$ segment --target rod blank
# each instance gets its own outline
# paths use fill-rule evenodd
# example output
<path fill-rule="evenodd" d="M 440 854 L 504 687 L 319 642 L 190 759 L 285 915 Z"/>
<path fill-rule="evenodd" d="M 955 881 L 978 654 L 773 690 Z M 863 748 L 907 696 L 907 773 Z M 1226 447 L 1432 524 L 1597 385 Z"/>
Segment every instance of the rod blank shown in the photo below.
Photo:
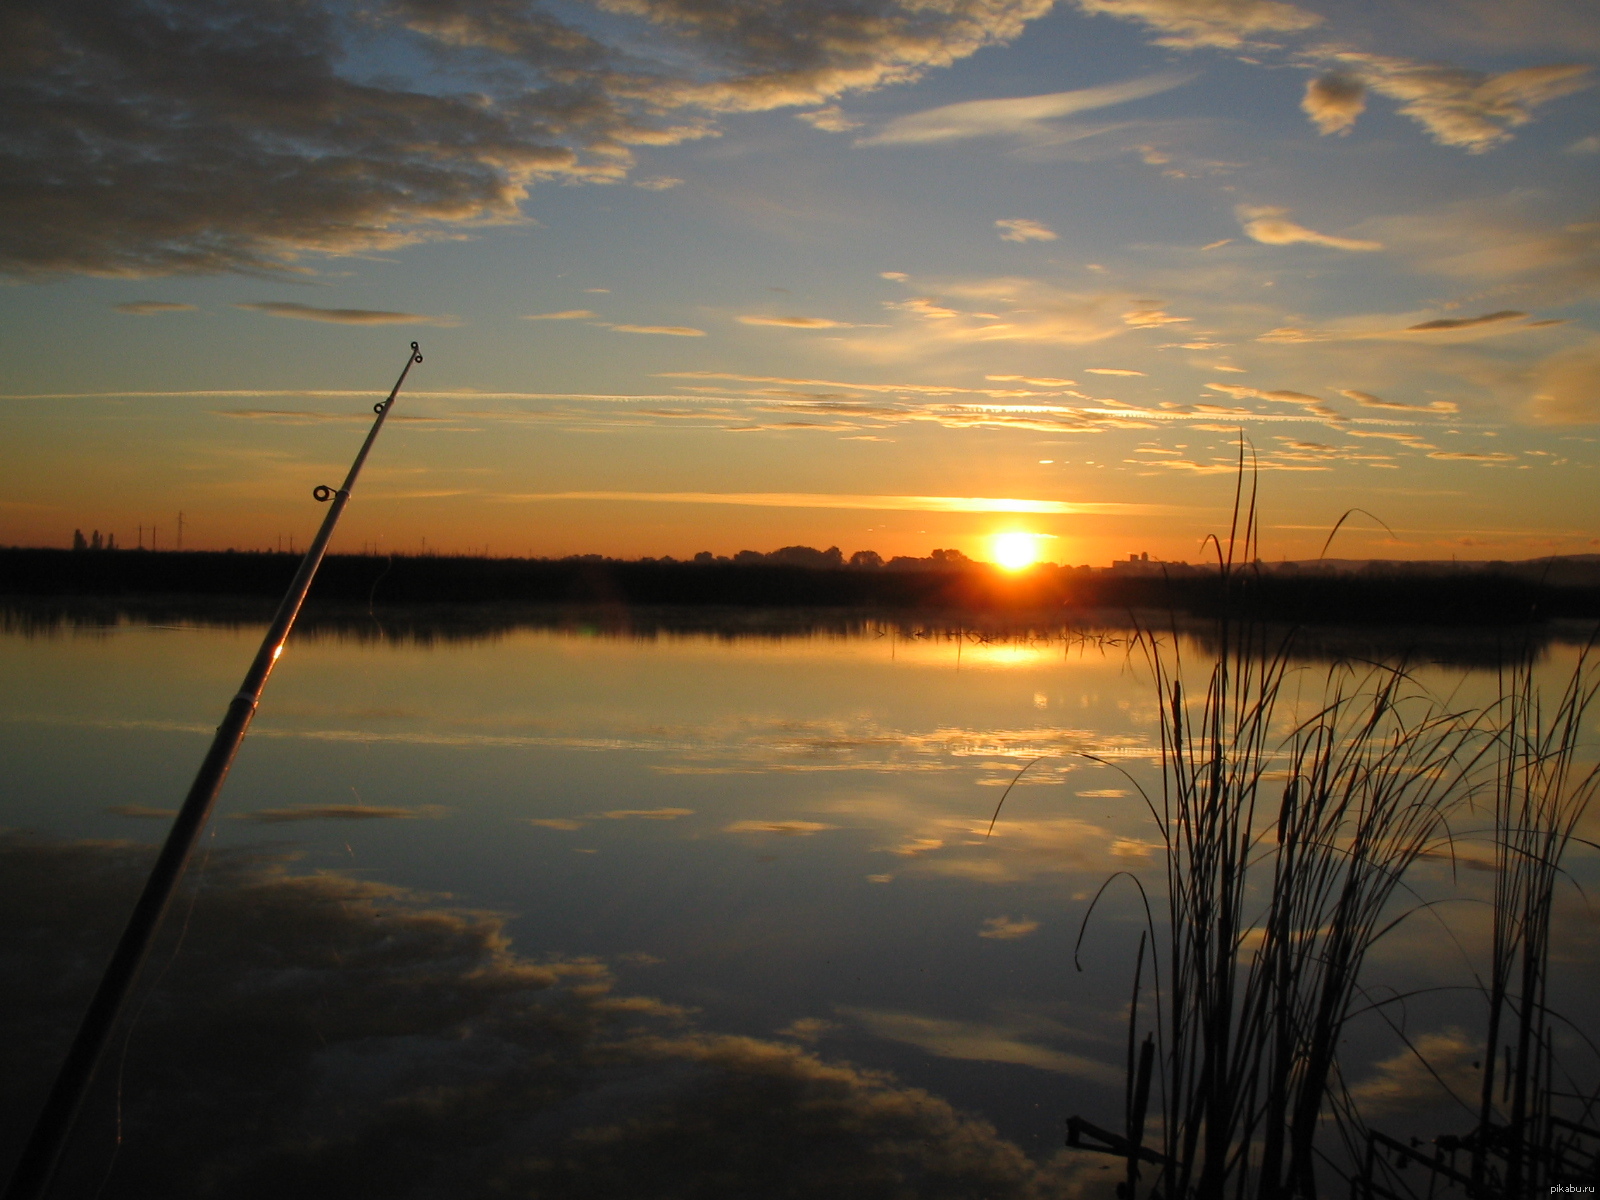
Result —
<path fill-rule="evenodd" d="M 236 696 L 231 701 L 91 1001 L 6 1190 L 3 1200 L 39 1200 L 47 1194 L 100 1058 L 145 959 L 168 904 L 251 723 L 268 677 L 283 649 L 364 463 L 412 366 L 423 361 L 417 342 L 412 342 L 405 366 L 387 398 L 374 406 L 375 419 L 340 488 L 318 487 L 313 493 L 318 500 L 332 502 L 315 539 L 305 555 Z"/>

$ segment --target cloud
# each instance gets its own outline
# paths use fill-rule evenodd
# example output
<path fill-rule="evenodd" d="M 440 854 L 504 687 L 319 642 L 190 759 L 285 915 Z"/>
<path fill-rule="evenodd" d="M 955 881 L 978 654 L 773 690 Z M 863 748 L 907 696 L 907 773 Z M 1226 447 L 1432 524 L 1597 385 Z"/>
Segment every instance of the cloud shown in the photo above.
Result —
<path fill-rule="evenodd" d="M 616 332 L 687 337 L 707 337 L 706 331 L 694 327 L 678 326 L 646 326 L 627 324 L 612 324 L 604 326 Z"/>
<path fill-rule="evenodd" d="M 1339 72 L 1332 72 L 1308 81 L 1301 107 L 1322 134 L 1347 134 L 1365 107 L 1365 88 L 1359 79 Z"/>
<path fill-rule="evenodd" d="M 1384 249 L 1382 243 L 1368 240 L 1351 239 L 1322 234 L 1287 220 L 1288 210 L 1283 208 L 1246 205 L 1241 205 L 1235 210 L 1244 232 L 1256 242 L 1272 245 L 1307 244 L 1329 247 L 1354 252 L 1370 252 Z"/>
<path fill-rule="evenodd" d="M 1060 1033 L 1046 1023 L 1036 1021 L 1002 1025 L 934 1018 L 913 1013 L 841 1007 L 839 1013 L 852 1019 L 876 1037 L 912 1045 L 936 1056 L 960 1060 L 1009 1063 L 1068 1075 L 1107 1085 L 1114 1085 L 1122 1078 L 1116 1068 L 1024 1039 L 1029 1035 Z"/>
<path fill-rule="evenodd" d="M 1409 332 L 1420 332 L 1461 329 L 1528 317 L 1528 313 L 1515 310 L 1504 310 L 1468 318 L 1449 318 L 1435 319 L 1406 327 Z"/>
<path fill-rule="evenodd" d="M 1047 121 L 1160 94 L 1190 81 L 1194 76 L 1166 73 L 1095 87 L 1042 95 L 961 102 L 899 117 L 888 122 L 879 132 L 857 139 L 858 146 L 942 143 L 988 136 L 1041 139 L 1050 138 L 1052 131 Z"/>
<path fill-rule="evenodd" d="M 824 132 L 839 133 L 849 132 L 861 127 L 863 122 L 845 115 L 838 105 L 830 105 L 819 109 L 795 114 L 797 118 Z"/>
<path fill-rule="evenodd" d="M 1006 940 L 1016 940 L 1034 933 L 1040 926 L 1040 921 L 1028 919 L 1015 920 L 1007 916 L 1003 916 L 988 918 L 983 921 L 983 928 L 977 936 L 985 939 Z"/>
<path fill-rule="evenodd" d="M 1003 498 L 785 493 L 670 493 L 598 491 L 546 493 L 508 494 L 500 499 L 527 502 L 560 501 L 613 501 L 655 503 L 677 503 L 769 507 L 884 511 L 1130 515 L 1164 515 L 1181 511 L 1167 506 L 1113 502 L 1076 502 Z"/>
<path fill-rule="evenodd" d="M 1479 452 L 1432 450 L 1427 455 L 1430 459 L 1475 461 L 1486 464 L 1501 463 L 1517 461 L 1515 455 L 1503 452 Z"/>
<path fill-rule="evenodd" d="M 1277 0 L 1076 0 L 1077 6 L 1086 13 L 1139 22 L 1160 36 L 1155 39 L 1156 44 L 1188 49 L 1200 47 L 1237 48 L 1262 35 L 1300 32 L 1322 24 L 1321 16 Z"/>
<path fill-rule="evenodd" d="M 1401 102 L 1399 111 L 1417 122 L 1441 145 L 1460 147 L 1473 154 L 1485 152 L 1513 137 L 1509 130 L 1532 122 L 1534 108 L 1592 85 L 1590 64 L 1554 64 L 1525 68 L 1494 75 L 1449 65 L 1347 50 L 1321 50 L 1312 57 L 1337 64 L 1340 73 L 1376 93 Z"/>
<path fill-rule="evenodd" d="M 673 820 L 692 815 L 695 810 L 669 807 L 665 808 L 612 810 L 597 814 L 599 818 L 615 820 L 632 819 L 661 820 Z"/>
<path fill-rule="evenodd" d="M 269 0 L 195 0 L 175 8 L 149 0 L 112 0 L 100 5 L 5 12 L 0 37 L 12 52 L 0 124 L 17 133 L 6 142 L 0 198 L 0 271 L 29 277 L 64 272 L 117 276 L 216 271 L 305 272 L 307 256 L 369 253 L 523 219 L 519 206 L 541 181 L 616 182 L 627 178 L 638 146 L 662 146 L 715 135 L 718 114 L 827 104 L 842 94 L 906 82 L 1013 38 L 1052 8 L 1050 0 L 871 0 L 821 11 L 803 0 L 722 6 L 691 0 L 607 0 L 605 21 L 565 20 L 546 7 L 477 0 L 390 0 L 362 8 L 359 20 L 331 0 L 284 6 Z"/>
<path fill-rule="evenodd" d="M 784 836 L 806 836 L 837 828 L 832 824 L 799 820 L 743 820 L 730 823 L 722 831 L 732 833 L 774 833 Z"/>
<path fill-rule="evenodd" d="M 584 822 L 567 818 L 525 818 L 525 823 L 538 827 L 547 828 L 563 831 L 575 831 L 584 828 Z"/>
<path fill-rule="evenodd" d="M 1265 390 L 1247 386 L 1212 382 L 1205 385 L 1208 389 L 1224 393 L 1237 399 L 1251 398 L 1298 405 L 1325 419 L 1342 419 L 1340 414 L 1329 406 L 1319 397 L 1298 391 L 1285 389 Z"/>
<path fill-rule="evenodd" d="M 1350 1094 L 1362 1107 L 1362 1111 L 1380 1114 L 1411 1112 L 1451 1101 L 1467 1105 L 1475 1102 L 1482 1087 L 1482 1046 L 1457 1028 L 1443 1032 L 1412 1035 L 1413 1047 L 1377 1064 L 1373 1075 L 1352 1085 Z"/>
<path fill-rule="evenodd" d="M 1141 308 L 1124 313 L 1122 317 L 1125 324 L 1135 328 L 1157 328 L 1168 325 L 1191 322 L 1191 318 L 1174 316 L 1158 308 Z"/>
<path fill-rule="evenodd" d="M 594 958 L 534 958 L 514 950 L 506 917 L 435 904 L 416 893 L 327 872 L 293 876 L 268 859 L 215 850 L 179 957 L 154 979 L 126 1065 L 143 1086 L 128 1090 L 120 1114 L 126 1134 L 116 1163 L 118 1189 L 137 1195 L 269 1197 L 343 1181 L 341 1192 L 401 1198 L 431 1194 L 548 1196 L 765 1195 L 776 1179 L 797 1196 L 839 1195 L 841 1180 L 912 1180 L 917 1195 L 1023 1200 L 1062 1193 L 1020 1148 L 939 1098 L 878 1073 L 824 1060 L 796 1045 L 697 1029 L 689 1012 L 649 996 L 621 993 L 612 969 Z M 0 1013 L 10 1034 L 5 1076 L 20 1098 L 43 1094 L 125 904 L 149 867 L 151 848 L 107 843 L 50 843 L 10 837 L 0 842 L 0 902 L 18 934 L 0 964 Z M 1069 1032 L 1035 1020 L 1010 1036 L 1066 1036 Z"/>
<path fill-rule="evenodd" d="M 137 804 L 121 804 L 107 807 L 106 812 L 112 815 L 135 819 L 170 820 L 176 817 L 178 810 L 159 808 Z"/>
<path fill-rule="evenodd" d="M 198 311 L 195 305 L 185 303 L 158 301 L 136 301 L 114 305 L 114 311 L 127 315 L 142 316 L 150 316 L 174 312 Z"/>
<path fill-rule="evenodd" d="M 421 817 L 438 817 L 444 810 L 432 806 L 421 808 L 389 807 L 360 804 L 345 805 L 303 805 L 277 809 L 264 809 L 238 813 L 235 819 L 270 824 L 325 820 L 415 819 Z"/>
<path fill-rule="evenodd" d="M 742 315 L 737 318 L 738 322 L 745 325 L 809 329 L 855 328 L 851 323 L 816 317 L 757 315 Z"/>
<path fill-rule="evenodd" d="M 1518 307 L 1565 304 L 1594 294 L 1600 287 L 1600 220 L 1551 223 L 1530 209 L 1537 201 L 1530 191 L 1512 192 L 1500 198 L 1459 202 L 1409 214 L 1368 221 L 1364 226 L 1422 271 L 1498 289 L 1501 294 L 1514 293 Z"/>
<path fill-rule="evenodd" d="M 1017 218 L 1015 219 L 999 219 L 994 222 L 995 227 L 1003 231 L 1000 235 L 1002 241 L 1022 243 L 1030 241 L 1056 241 L 1059 235 L 1040 222 L 1028 219 Z"/>
<path fill-rule="evenodd" d="M 1339 393 L 1364 407 L 1417 412 L 1454 413 L 1459 411 L 1459 407 L 1454 401 L 1434 401 L 1423 406 L 1385 399 L 1364 391 L 1346 389 Z"/>
<path fill-rule="evenodd" d="M 551 320 L 567 320 L 590 319 L 596 318 L 597 314 L 590 310 L 584 309 L 573 309 L 553 312 L 536 314 L 525 314 L 521 319 L 534 321 Z"/>
<path fill-rule="evenodd" d="M 1589 135 L 1570 144 L 1566 147 L 1566 153 L 1576 155 L 1600 154 L 1600 135 Z"/>
<path fill-rule="evenodd" d="M 1146 376 L 1145 372 L 1130 369 L 1112 368 L 1085 368 L 1086 373 L 1113 376 Z"/>
<path fill-rule="evenodd" d="M 1555 424 L 1583 424 L 1600 423 L 1600 338 L 1591 338 L 1585 343 L 1548 358 L 1535 369 L 1533 381 L 1532 410 L 1538 420 Z"/>
<path fill-rule="evenodd" d="M 655 176 L 634 181 L 633 187 L 651 191 L 661 191 L 668 190 L 682 185 L 684 181 L 680 178 L 668 176 Z"/>
<path fill-rule="evenodd" d="M 353 325 L 383 325 L 414 324 L 452 327 L 460 324 L 459 318 L 451 316 L 433 316 L 377 310 L 320 308 L 292 302 L 235 303 L 234 308 L 283 318 Z"/>
<path fill-rule="evenodd" d="M 1035 377 L 1016 375 L 985 375 L 986 380 L 1003 382 L 1008 381 L 1022 382 L 1041 387 L 1070 387 L 1075 386 L 1076 381 L 1068 379 L 1052 377 Z"/>

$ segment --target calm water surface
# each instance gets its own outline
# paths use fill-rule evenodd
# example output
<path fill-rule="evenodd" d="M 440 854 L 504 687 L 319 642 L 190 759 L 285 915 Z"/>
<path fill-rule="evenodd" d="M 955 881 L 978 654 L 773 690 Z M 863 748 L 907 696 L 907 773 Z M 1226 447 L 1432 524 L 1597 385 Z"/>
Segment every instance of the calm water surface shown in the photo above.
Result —
<path fill-rule="evenodd" d="M 416 1073 L 480 1041 L 525 1048 L 488 1007 L 415 1016 L 415 1030 L 347 1015 L 298 1033 L 261 1018 L 235 976 L 276 970 L 320 937 L 359 947 L 412 945 L 428 969 L 405 984 L 416 1006 L 522 969 L 540 995 L 583 1010 L 583 1079 L 560 1098 L 526 1102 L 570 1127 L 618 1129 L 611 1112 L 682 1112 L 637 1099 L 690 1063 L 737 1091 L 777 1070 L 793 1086 L 772 1121 L 787 1122 L 817 1087 L 854 1114 L 908 1104 L 928 1129 L 897 1138 L 984 1141 L 985 1171 L 1028 1173 L 1005 1155 L 1050 1159 L 1072 1112 L 1114 1125 L 1120 1113 L 1127 995 L 1140 922 L 1132 888 L 1114 884 L 1073 961 L 1089 897 L 1117 870 L 1159 885 L 1154 829 L 1133 784 L 1155 782 L 1155 704 L 1142 654 L 1118 631 L 997 641 L 869 626 L 858 635 L 626 637 L 537 629 L 435 644 L 300 637 L 276 671 L 191 875 L 199 889 L 168 924 L 196 923 L 198 943 L 159 952 L 162 988 L 230 988 L 215 1040 L 187 1053 L 303 1061 L 296 1070 L 321 1099 L 272 1125 L 288 1156 L 247 1174 L 288 1179 L 307 1126 L 344 1130 L 356 1160 L 400 1135 L 351 1126 L 359 1089 L 443 1088 Z M 158 842 L 261 630 L 124 624 L 105 630 L 0 636 L 0 820 L 34 890 L 7 900 L 6 920 L 88 937 L 51 1006 L 68 1013 L 95 970 L 95 940 L 121 920 L 131 867 L 117 844 Z M 1373 960 L 1372 988 L 1461 987 L 1481 964 L 1484 875 L 1438 862 L 1418 872 L 1417 888 L 1448 903 L 1400 928 Z M 1421 1100 L 1389 1027 L 1359 1021 L 1349 1053 L 1374 1107 L 1447 1128 L 1463 1122 L 1441 1092 Z M 1402 1019 L 1464 1072 L 1479 1008 L 1459 989 L 1418 998 Z M 1560 904 L 1557 991 L 1578 998 L 1595 988 L 1595 922 L 1573 892 Z M 382 1009 L 369 972 L 318 964 L 312 1006 Z M 1419 682 L 1466 705 L 1494 695 L 1493 672 L 1428 665 Z M 1095 1191 L 1107 1177 L 1093 1160 L 1074 1158 L 1016 1187 Z M 95 1109 L 75 1155 L 103 1171 L 110 1137 Z M 535 1194 L 608 1194 L 581 1163 L 585 1185 L 538 1175 Z M 137 1185 L 137 1146 L 112 1173 L 109 1194 Z M 1570 671 L 1575 651 L 1555 646 L 1540 669 L 1553 682 Z M 940 1099 L 993 1125 L 953 1132 Z M 1319 695 L 1327 664 L 1298 667 L 1294 687 Z M 341 915 L 339 929 L 293 918 L 294 903 Z M 146 1084 L 135 1051 L 122 1090 L 132 1109 Z M 616 1170 L 633 1135 L 616 1133 L 605 1169 Z M 442 1070 L 458 1092 L 470 1071 L 454 1058 Z M 15 1088 L 8 1111 L 27 1109 L 37 1083 Z M 300 964 L 283 994 L 291 1004 L 312 968 Z M 32 1047 L 56 1045 L 30 1009 Z M 1016 781 L 990 837 L 985 835 L 1002 791 Z M 1593 858 L 1574 857 L 1575 876 L 1593 881 Z M 700 1096 L 695 1129 L 718 1122 Z M 162 999 L 148 1037 L 161 1039 Z"/>

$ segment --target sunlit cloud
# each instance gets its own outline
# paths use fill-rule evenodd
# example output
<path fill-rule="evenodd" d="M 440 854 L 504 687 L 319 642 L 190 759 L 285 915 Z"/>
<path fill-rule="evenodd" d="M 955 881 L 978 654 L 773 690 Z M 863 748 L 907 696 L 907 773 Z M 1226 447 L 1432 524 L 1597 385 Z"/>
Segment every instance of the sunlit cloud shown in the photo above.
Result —
<path fill-rule="evenodd" d="M 1364 407 L 1406 411 L 1448 414 L 1458 412 L 1459 405 L 1451 401 L 1432 401 L 1424 405 L 1413 404 L 1382 398 L 1367 392 L 1347 388 L 1339 393 Z"/>
<path fill-rule="evenodd" d="M 775 10 L 762 20 L 740 21 L 679 0 L 614 0 L 605 27 L 538 9 L 405 2 L 372 10 L 361 21 L 342 21 L 317 2 L 289 8 L 245 0 L 220 61 L 211 6 L 172 11 L 103 5 L 86 21 L 52 9 L 30 27 L 30 53 L 10 76 L 5 127 L 30 131 L 9 151 L 7 196 L 0 208 L 0 271 L 28 275 L 68 272 L 124 276 L 233 270 L 311 273 L 304 256 L 368 254 L 526 220 L 520 210 L 529 190 L 546 179 L 613 184 L 628 178 L 639 146 L 668 146 L 717 135 L 719 114 L 832 104 L 840 94 L 905 82 L 1015 37 L 1052 7 L 1048 0 L 952 0 L 934 10 L 911 0 L 893 0 L 816 21 L 806 9 Z M 637 48 L 647 43 L 674 48 L 643 66 Z M 387 62 L 383 72 L 350 70 L 350 63 Z M 173 70 L 209 60 L 214 71 Z"/>
<path fill-rule="evenodd" d="M 461 325 L 460 319 L 453 316 L 434 316 L 392 311 L 340 308 L 322 308 L 294 302 L 256 302 L 235 304 L 234 308 L 282 318 L 341 324 L 362 325 L 427 325 L 449 327 Z"/>
<path fill-rule="evenodd" d="M 824 132 L 841 133 L 852 131 L 864 125 L 861 120 L 847 116 L 838 105 L 830 105 L 822 108 L 795 114 L 797 118 Z"/>
<path fill-rule="evenodd" d="M 1015 218 L 1013 219 L 999 219 L 994 222 L 995 227 L 1001 230 L 1000 238 L 1004 241 L 1023 243 L 1030 241 L 1056 241 L 1059 235 L 1042 223 L 1029 219 Z"/>
<path fill-rule="evenodd" d="M 1309 244 L 1354 252 L 1367 252 L 1383 250 L 1383 244 L 1375 241 L 1340 237 L 1320 233 L 1288 220 L 1288 210 L 1280 207 L 1241 205 L 1235 210 L 1244 232 L 1252 239 L 1262 244 L 1275 245 Z"/>
<path fill-rule="evenodd" d="M 684 181 L 680 178 L 668 176 L 657 176 L 637 180 L 633 182 L 633 186 L 650 191 L 665 191 L 682 185 Z"/>
<path fill-rule="evenodd" d="M 503 494 L 497 499 L 522 502 L 568 501 L 602 501 L 884 511 L 1065 514 L 1092 515 L 1163 515 L 1184 510 L 1163 505 L 1111 502 L 1079 502 L 1006 498 L 788 493 L 753 493 L 576 491 L 566 492 Z"/>
<path fill-rule="evenodd" d="M 999 940 L 1016 940 L 1036 932 L 1040 925 L 1040 921 L 1028 919 L 1014 919 L 1008 916 L 1004 915 L 983 920 L 983 927 L 977 936 L 981 938 Z"/>
<path fill-rule="evenodd" d="M 782 836 L 807 836 L 837 828 L 834 824 L 801 820 L 740 820 L 724 826 L 723 832 L 734 833 L 773 833 Z"/>
<path fill-rule="evenodd" d="M 1338 72 L 1330 73 L 1308 81 L 1301 106 L 1321 134 L 1347 134 L 1365 108 L 1365 87 L 1357 78 Z"/>
<path fill-rule="evenodd" d="M 887 123 L 879 132 L 857 139 L 857 146 L 941 143 L 987 136 L 1029 137 L 1049 137 L 1050 131 L 1047 121 L 1161 94 L 1190 81 L 1194 76 L 1164 73 L 1107 85 L 1044 95 L 961 102 L 896 118 Z"/>
<path fill-rule="evenodd" d="M 1279 0 L 1074 0 L 1081 11 L 1139 22 L 1158 35 L 1155 44 L 1187 49 L 1202 47 L 1239 48 L 1264 35 L 1302 32 L 1322 24 L 1323 17 Z"/>
<path fill-rule="evenodd" d="M 616 332 L 636 334 L 675 336 L 684 337 L 707 337 L 706 331 L 694 327 L 680 326 L 649 326 L 626 324 L 611 324 L 604 326 Z"/>
<path fill-rule="evenodd" d="M 745 325 L 803 329 L 818 329 L 851 328 L 856 327 L 848 322 L 818 317 L 770 315 L 742 315 L 737 318 L 738 322 Z"/>
<path fill-rule="evenodd" d="M 594 815 L 599 819 L 616 820 L 641 819 L 661 821 L 674 820 L 693 815 L 695 810 L 685 808 L 664 807 L 649 809 L 622 809 L 605 811 Z"/>
<path fill-rule="evenodd" d="M 152 316 L 166 313 L 198 311 L 195 305 L 184 303 L 160 301 L 136 301 L 113 305 L 114 311 L 127 315 L 140 316 Z"/>
<path fill-rule="evenodd" d="M 1438 144 L 1462 148 L 1477 155 L 1511 139 L 1510 129 L 1530 123 L 1535 108 L 1593 85 L 1589 64 L 1555 64 L 1518 69 L 1494 75 L 1449 65 L 1337 48 L 1315 52 L 1313 58 L 1338 65 L 1340 77 L 1400 103 L 1399 111 L 1423 126 Z M 1307 93 L 1307 111 L 1321 124 Z"/>
<path fill-rule="evenodd" d="M 1087 373 L 1111 376 L 1145 376 L 1145 372 L 1132 369 L 1097 367 L 1084 368 Z"/>
<path fill-rule="evenodd" d="M 1473 461 L 1485 464 L 1500 464 L 1517 461 L 1517 455 L 1503 452 L 1480 452 L 1432 450 L 1427 455 L 1430 459 Z"/>
<path fill-rule="evenodd" d="M 555 320 L 575 320 L 596 318 L 597 314 L 589 309 L 571 309 L 554 312 L 533 314 L 525 314 L 521 319 L 534 321 Z"/>

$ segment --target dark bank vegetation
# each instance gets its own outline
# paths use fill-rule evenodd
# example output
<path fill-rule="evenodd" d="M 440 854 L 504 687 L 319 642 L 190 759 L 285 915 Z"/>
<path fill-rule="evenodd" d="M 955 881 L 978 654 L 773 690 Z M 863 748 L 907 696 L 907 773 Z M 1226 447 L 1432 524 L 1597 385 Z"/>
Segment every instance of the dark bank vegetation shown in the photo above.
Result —
<path fill-rule="evenodd" d="M 823 565 L 770 555 L 743 561 L 608 560 L 593 556 L 555 560 L 466 557 L 329 555 L 311 592 L 314 601 L 386 605 L 465 604 L 558 604 L 620 609 L 683 607 L 841 609 L 998 614 L 1099 610 L 1169 611 L 1196 616 L 1216 616 L 1225 604 L 1232 616 L 1304 624 L 1482 626 L 1600 617 L 1600 587 L 1591 582 L 1553 582 L 1532 574 L 1476 568 L 1447 571 L 1392 568 L 1321 572 L 1258 568 L 1236 570 L 1226 582 L 1218 571 L 1161 563 L 1138 570 L 1096 570 L 1043 564 L 1015 572 L 969 561 L 952 551 L 924 559 L 898 559 L 882 565 Z M 38 596 L 273 598 L 282 593 L 298 561 L 293 555 L 262 552 L 152 551 L 77 552 L 47 549 L 0 549 L 0 594 Z"/>
<path fill-rule="evenodd" d="M 1499 700 L 1485 707 L 1467 708 L 1423 690 L 1404 665 L 1336 664 L 1318 685 L 1291 672 L 1293 635 L 1256 619 L 1248 602 L 1250 570 L 1235 567 L 1230 542 L 1210 653 L 1197 668 L 1183 662 L 1181 641 L 1141 635 L 1159 698 L 1160 782 L 1151 790 L 1129 775 L 1149 810 L 1165 869 L 1159 880 L 1134 880 L 1150 920 L 1140 943 L 1129 1019 L 1126 1092 L 1121 1120 L 1071 1119 L 1068 1144 L 1115 1154 L 1126 1163 L 1119 1196 L 1155 1200 L 1310 1200 L 1318 1196 L 1520 1200 L 1600 1178 L 1600 1063 L 1585 1028 L 1589 1015 L 1550 1008 L 1551 916 L 1564 859 L 1600 782 L 1589 723 L 1600 675 L 1588 643 L 1561 695 L 1546 703 L 1527 664 L 1505 668 Z M 1467 984 L 1482 1000 L 1475 1094 L 1456 1089 L 1427 1058 L 1425 1039 L 1407 1034 L 1409 996 L 1373 992 L 1363 974 L 1366 960 L 1386 937 L 1432 910 L 1409 876 L 1422 859 L 1454 861 L 1486 843 L 1493 880 L 1491 946 Z M 1381 1022 L 1475 1123 L 1426 1139 L 1392 1137 L 1365 1113 L 1342 1049 L 1354 1021 Z M 1248 563 L 1255 530 L 1247 517 L 1238 542 Z"/>

